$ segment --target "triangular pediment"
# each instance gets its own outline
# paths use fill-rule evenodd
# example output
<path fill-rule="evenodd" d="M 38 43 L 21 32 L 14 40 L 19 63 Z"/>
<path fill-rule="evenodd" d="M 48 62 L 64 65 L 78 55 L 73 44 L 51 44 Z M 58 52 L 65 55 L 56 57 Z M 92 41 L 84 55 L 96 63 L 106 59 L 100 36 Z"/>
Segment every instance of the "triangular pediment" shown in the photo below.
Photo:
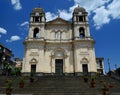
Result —
<path fill-rule="evenodd" d="M 71 24 L 71 22 L 65 20 L 59 17 L 57 17 L 57 18 L 46 23 L 49 24 Z"/>

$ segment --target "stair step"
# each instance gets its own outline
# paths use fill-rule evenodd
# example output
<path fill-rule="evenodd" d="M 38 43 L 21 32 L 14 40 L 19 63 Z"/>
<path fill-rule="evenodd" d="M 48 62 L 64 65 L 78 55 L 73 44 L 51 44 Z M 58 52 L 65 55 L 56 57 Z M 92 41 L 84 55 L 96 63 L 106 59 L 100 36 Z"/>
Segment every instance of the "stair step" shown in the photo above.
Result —
<path fill-rule="evenodd" d="M 5 90 L 6 86 L 5 85 L 5 81 L 6 79 L 10 79 L 14 80 L 12 85 L 13 90 L 12 95 L 102 95 L 102 89 L 101 91 L 102 85 L 102 83 L 100 83 L 101 78 L 102 79 L 106 81 L 107 83 L 112 82 L 114 83 L 114 87 L 110 89 L 110 95 L 120 95 L 120 82 L 116 80 L 109 77 L 98 77 L 96 80 L 96 86 L 95 88 L 91 88 L 90 83 L 90 77 L 88 83 L 85 83 L 82 77 L 72 77 L 74 76 L 66 77 L 60 77 L 54 76 L 56 77 L 50 76 L 46 76 L 44 77 L 35 77 L 35 81 L 32 83 L 30 83 L 29 78 L 30 77 L 25 77 L 25 87 L 23 88 L 19 88 L 19 83 L 20 77 L 0 77 L 0 95 L 4 95 L 5 94 Z M 13 79 L 17 79 L 15 80 Z"/>

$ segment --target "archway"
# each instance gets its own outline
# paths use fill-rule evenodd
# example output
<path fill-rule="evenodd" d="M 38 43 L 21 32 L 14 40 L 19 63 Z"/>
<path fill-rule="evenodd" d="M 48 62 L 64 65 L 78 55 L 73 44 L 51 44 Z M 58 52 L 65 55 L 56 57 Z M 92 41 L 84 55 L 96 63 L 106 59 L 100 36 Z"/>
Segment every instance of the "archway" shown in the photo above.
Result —
<path fill-rule="evenodd" d="M 39 34 L 39 28 L 36 28 L 34 29 L 33 38 L 39 38 L 40 37 Z"/>
<path fill-rule="evenodd" d="M 55 59 L 55 75 L 61 75 L 59 76 L 63 75 L 63 59 Z"/>
<path fill-rule="evenodd" d="M 54 50 L 51 54 L 53 56 L 54 56 L 53 60 L 55 64 L 55 75 L 60 76 L 64 74 L 64 69 L 65 71 L 64 67 L 65 63 L 65 59 L 66 55 L 65 50 L 61 48 L 58 48 Z"/>
<path fill-rule="evenodd" d="M 55 56 L 55 74 L 58 75 L 63 75 L 63 65 L 64 57 L 64 53 L 62 49 L 57 49 L 59 50 L 56 50 L 54 54 Z"/>
<path fill-rule="evenodd" d="M 79 36 L 80 38 L 84 38 L 85 36 L 85 30 L 82 26 L 80 29 L 79 27 Z"/>
<path fill-rule="evenodd" d="M 81 61 L 82 67 L 83 75 L 88 75 L 88 59 L 87 58 L 83 58 Z"/>
<path fill-rule="evenodd" d="M 32 58 L 30 62 L 31 68 L 30 66 L 31 70 L 30 70 L 34 75 L 36 72 L 36 67 L 37 61 L 34 57 L 33 60 Z"/>

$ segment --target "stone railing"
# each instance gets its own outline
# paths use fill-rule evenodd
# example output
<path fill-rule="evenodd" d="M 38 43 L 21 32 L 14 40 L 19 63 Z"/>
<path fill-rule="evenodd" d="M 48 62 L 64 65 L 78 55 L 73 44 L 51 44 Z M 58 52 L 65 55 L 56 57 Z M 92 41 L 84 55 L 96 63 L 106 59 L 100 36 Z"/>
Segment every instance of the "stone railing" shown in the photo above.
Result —
<path fill-rule="evenodd" d="M 75 37 L 74 40 L 93 40 L 93 38 L 91 37 Z"/>
<path fill-rule="evenodd" d="M 71 42 L 75 40 L 79 40 L 82 41 L 87 40 L 85 41 L 91 40 L 95 40 L 91 37 L 85 37 L 79 38 L 81 37 L 76 37 L 73 39 L 46 39 L 43 37 L 39 37 L 41 38 L 26 38 L 26 41 L 39 41 L 52 42 Z"/>
<path fill-rule="evenodd" d="M 28 37 L 24 40 L 29 41 L 43 41 L 46 40 L 42 37 L 38 38 L 28 38 Z"/>

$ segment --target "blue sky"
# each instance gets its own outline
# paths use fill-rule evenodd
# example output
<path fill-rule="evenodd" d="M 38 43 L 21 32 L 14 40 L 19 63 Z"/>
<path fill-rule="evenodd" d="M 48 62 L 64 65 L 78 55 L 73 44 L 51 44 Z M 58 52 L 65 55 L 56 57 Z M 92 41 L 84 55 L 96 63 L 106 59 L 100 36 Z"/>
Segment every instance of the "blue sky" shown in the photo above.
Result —
<path fill-rule="evenodd" d="M 120 42 L 120 10 L 120 0 L 0 0 L 0 43 L 4 44 L 7 48 L 11 49 L 15 57 L 23 58 L 24 54 L 24 47 L 23 42 L 28 33 L 28 29 L 29 23 L 30 14 L 33 9 L 34 8 L 39 6 L 43 8 L 46 13 L 47 22 L 48 21 L 56 18 L 59 14 L 61 18 L 68 20 L 70 20 L 72 16 L 73 9 L 78 5 L 85 8 L 89 14 L 89 19 L 91 35 L 95 40 L 96 42 L 95 46 L 96 56 L 99 57 L 104 57 L 105 67 L 106 71 L 108 71 L 108 66 L 107 61 L 108 57 L 110 60 L 110 64 L 112 69 L 115 69 L 115 64 L 117 64 L 117 67 L 120 67 Z"/>

